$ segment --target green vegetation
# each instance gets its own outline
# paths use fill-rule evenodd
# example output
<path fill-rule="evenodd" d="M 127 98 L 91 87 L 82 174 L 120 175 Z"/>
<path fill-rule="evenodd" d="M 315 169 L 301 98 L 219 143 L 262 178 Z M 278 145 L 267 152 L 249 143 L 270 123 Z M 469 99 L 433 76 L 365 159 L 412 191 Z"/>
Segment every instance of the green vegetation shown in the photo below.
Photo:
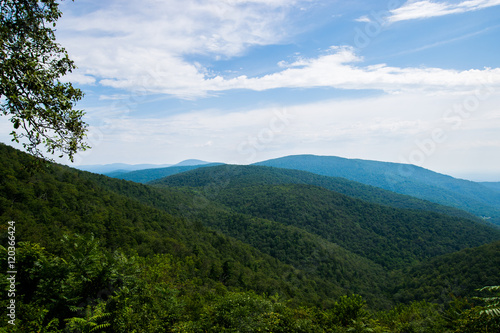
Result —
<path fill-rule="evenodd" d="M 177 187 L 181 186 L 196 187 L 211 187 L 219 183 L 218 179 L 223 178 L 224 187 L 268 185 L 300 184 L 317 186 L 332 191 L 365 201 L 395 208 L 403 208 L 435 212 L 453 216 L 479 220 L 473 215 L 461 210 L 389 191 L 376 187 L 348 180 L 344 178 L 323 176 L 314 173 L 297 170 L 260 166 L 233 166 L 229 165 L 195 171 L 191 173 L 174 176 L 149 182 L 152 185 L 167 185 Z"/>
<path fill-rule="evenodd" d="M 481 286 L 486 286 L 498 284 L 498 267 L 500 267 L 500 242 L 495 242 L 475 248 L 465 249 L 458 252 L 449 254 L 434 258 L 411 267 L 406 268 L 402 272 L 398 272 L 400 283 L 391 291 L 395 299 L 399 302 L 408 302 L 414 300 L 427 300 L 439 303 L 445 303 L 450 300 L 450 295 L 457 297 L 465 297 L 469 295 L 473 295 L 475 290 Z"/>
<path fill-rule="evenodd" d="M 498 316 L 498 297 L 483 298 L 486 305 L 474 306 L 467 302 L 456 300 L 443 308 L 424 301 L 398 305 L 389 310 L 377 312 L 370 311 L 361 297 L 356 295 L 341 296 L 327 309 L 309 306 L 290 306 L 288 302 L 276 295 L 266 296 L 250 291 L 230 291 L 221 281 L 209 280 L 203 281 L 195 277 L 198 259 L 180 260 L 168 254 L 157 255 L 147 258 L 125 255 L 119 251 L 111 252 L 101 247 L 100 242 L 92 237 L 75 236 L 63 237 L 60 255 L 51 254 L 39 245 L 31 243 L 20 243 L 18 250 L 18 262 L 23 268 L 19 275 L 16 300 L 18 318 L 14 327 L 4 322 L 2 327 L 10 332 L 131 332 L 135 331 L 154 332 L 397 332 L 497 332 L 500 327 Z M 5 249 L 1 247 L 1 258 L 5 258 Z M 7 302 L 2 298 L 1 304 L 4 309 Z M 487 288 L 498 292 L 498 287 Z M 2 276 L 1 282 L 5 284 L 6 279 Z"/>
<path fill-rule="evenodd" d="M 426 332 L 475 332 L 498 332 L 498 289 L 491 288 L 492 296 L 476 290 L 487 285 L 498 285 L 498 249 L 500 236 L 497 230 L 471 220 L 415 210 L 397 209 L 365 202 L 316 186 L 293 183 L 259 184 L 232 175 L 230 180 L 218 167 L 191 171 L 186 178 L 204 186 L 154 187 L 110 178 L 52 164 L 34 172 L 26 168 L 34 158 L 0 144 L 0 220 L 5 222 L 0 235 L 0 266 L 7 267 L 7 221 L 16 221 L 16 325 L 12 326 L 4 314 L 0 323 L 0 331 L 13 332 Z M 461 272 L 461 280 L 450 291 L 461 290 L 460 298 L 435 298 L 432 293 L 411 296 L 429 288 L 440 289 L 439 279 L 453 285 L 442 273 L 455 264 L 457 273 L 466 262 L 478 264 Z M 5 269 L 0 275 L 0 289 L 9 290 Z M 0 307 L 6 309 L 9 299 L 1 298 Z M 201 175 L 212 172 L 209 182 Z"/>
<path fill-rule="evenodd" d="M 69 59 L 67 52 L 55 40 L 55 25 L 62 14 L 57 0 L 36 1 L 32 0 L 17 1 L 11 0 L 1 0 L 0 5 L 1 20 L 0 27 L 0 114 L 10 117 L 14 130 L 11 134 L 14 141 L 19 142 L 32 154 L 41 157 L 42 153 L 38 147 L 43 144 L 52 155 L 57 151 L 73 160 L 75 152 L 89 148 L 83 141 L 88 126 L 83 122 L 84 111 L 72 109 L 84 94 L 69 83 L 60 82 L 60 78 L 71 72 L 75 67 L 73 61 Z"/>
<path fill-rule="evenodd" d="M 290 184 L 286 185 L 268 185 L 274 182 L 274 170 L 260 167 L 221 166 L 221 167 L 199 169 L 169 177 L 154 183 L 155 187 L 178 186 L 186 184 L 185 188 L 204 199 L 218 202 L 231 210 L 251 217 L 264 219 L 295 227 L 317 236 L 330 243 L 337 244 L 346 249 L 389 269 L 400 268 L 425 259 L 494 241 L 500 238 L 500 230 L 466 219 L 425 211 L 392 208 L 369 203 L 315 186 Z M 229 224 L 231 228 L 243 228 L 241 223 L 224 223 L 222 218 L 212 218 L 204 216 L 203 221 L 213 227 L 227 233 Z M 259 172 L 269 177 L 259 178 Z M 264 248 L 259 244 L 251 244 L 259 248 Z M 234 232 L 232 236 L 239 238 Z M 249 235 L 255 235 L 253 230 Z"/>
<path fill-rule="evenodd" d="M 329 156 L 300 155 L 285 157 L 258 163 L 256 165 L 268 166 L 307 171 L 327 176 L 341 177 L 365 184 L 374 186 L 398 193 L 404 194 L 441 204 L 462 209 L 481 217 L 484 216 L 491 217 L 490 221 L 500 225 L 500 193 L 480 183 L 458 179 L 427 170 L 423 168 L 411 165 L 352 159 Z"/>

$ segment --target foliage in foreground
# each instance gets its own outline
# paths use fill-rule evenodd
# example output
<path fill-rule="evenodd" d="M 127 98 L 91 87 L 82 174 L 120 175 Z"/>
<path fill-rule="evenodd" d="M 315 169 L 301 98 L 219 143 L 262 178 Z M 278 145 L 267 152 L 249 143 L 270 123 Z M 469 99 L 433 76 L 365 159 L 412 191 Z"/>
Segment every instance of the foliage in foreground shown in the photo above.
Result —
<path fill-rule="evenodd" d="M 37 1 L 33 0 L 22 1 L 2 0 L 0 4 L 0 102 L 0 115 L 9 116 L 14 128 L 11 134 L 16 142 L 26 139 L 23 143 L 24 148 L 33 155 L 41 157 L 44 155 L 38 147 L 43 144 L 50 153 L 59 152 L 73 161 L 74 154 L 89 147 L 84 142 L 87 125 L 83 122 L 84 111 L 74 109 L 74 105 L 83 97 L 83 92 L 68 83 L 61 82 L 60 78 L 71 72 L 76 67 L 64 48 L 56 43 L 55 26 L 62 13 L 59 9 L 59 2 L 54 0 Z"/>
<path fill-rule="evenodd" d="M 16 300 L 16 326 L 9 325 L 3 315 L 0 332 L 258 332 L 459 332 L 497 332 L 500 328 L 499 303 L 499 287 L 484 288 L 493 295 L 477 299 L 483 304 L 474 306 L 466 300 L 457 300 L 443 307 L 423 301 L 396 306 L 389 310 L 375 313 L 368 310 L 364 300 L 359 295 L 341 296 L 328 308 L 294 306 L 276 295 L 260 295 L 254 292 L 232 291 L 219 281 L 197 278 L 190 269 L 195 258 L 178 259 L 166 254 L 149 257 L 126 256 L 118 251 L 112 253 L 100 246 L 99 241 L 91 237 L 67 236 L 62 241 L 62 252 L 58 255 L 52 254 L 38 244 L 26 242 L 19 244 L 17 256 L 19 266 L 24 268 L 18 273 Z M 6 249 L 1 247 L 2 266 L 7 257 Z M 2 290 L 7 288 L 5 276 L 1 276 Z M 1 306 L 5 309 L 7 300 L 1 300 Z"/>

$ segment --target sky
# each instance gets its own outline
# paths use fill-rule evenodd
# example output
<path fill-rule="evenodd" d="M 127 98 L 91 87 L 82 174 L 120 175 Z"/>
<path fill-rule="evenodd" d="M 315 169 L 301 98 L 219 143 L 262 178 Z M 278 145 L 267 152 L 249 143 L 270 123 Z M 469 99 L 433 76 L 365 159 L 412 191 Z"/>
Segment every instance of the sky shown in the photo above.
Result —
<path fill-rule="evenodd" d="M 79 0 L 61 2 L 63 14 L 57 25 L 57 39 L 79 68 L 65 78 L 86 93 L 77 107 L 86 111 L 85 121 L 89 124 L 88 142 L 93 148 L 77 155 L 73 166 L 115 163 L 142 164 L 172 164 L 188 159 L 244 164 L 295 154 L 313 154 L 413 164 L 442 173 L 473 180 L 500 181 L 500 4 L 500 0 L 382 0 L 141 0 Z M 4 116 L 0 127 L 10 126 Z M 10 139 L 4 134 L 0 139 L 6 143 Z"/>

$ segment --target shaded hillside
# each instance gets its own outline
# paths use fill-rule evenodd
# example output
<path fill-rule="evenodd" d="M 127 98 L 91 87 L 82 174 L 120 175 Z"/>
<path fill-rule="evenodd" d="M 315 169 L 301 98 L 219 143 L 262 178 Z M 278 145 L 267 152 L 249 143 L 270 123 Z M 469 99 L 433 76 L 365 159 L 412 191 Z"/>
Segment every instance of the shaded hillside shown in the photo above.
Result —
<path fill-rule="evenodd" d="M 387 305 L 389 301 L 384 295 L 387 281 L 387 274 L 380 266 L 369 260 L 344 249 L 304 230 L 272 221 L 234 212 L 226 207 L 186 190 L 180 191 L 170 187 L 162 188 L 150 187 L 126 181 L 112 179 L 104 176 L 83 174 L 81 176 L 90 177 L 102 187 L 125 196 L 162 210 L 172 215 L 189 221 L 194 225 L 204 225 L 228 235 L 254 247 L 260 251 L 273 257 L 300 270 L 303 277 L 314 282 L 317 290 L 327 291 L 328 298 L 351 292 L 356 292 L 366 298 L 370 305 L 382 306 Z M 328 300 L 318 294 L 312 301 L 322 303 Z"/>
<path fill-rule="evenodd" d="M 393 293 L 396 300 L 402 302 L 408 302 L 416 300 L 429 300 L 443 303 L 449 301 L 451 296 L 462 297 L 479 294 L 476 290 L 485 286 L 500 285 L 500 242 L 495 242 L 475 248 L 465 249 L 458 252 L 437 257 L 404 270 L 398 274 L 402 281 L 394 288 Z"/>
<path fill-rule="evenodd" d="M 231 166 L 232 174 L 224 173 L 225 167 L 196 170 L 172 176 L 157 182 L 157 186 L 189 186 L 201 199 L 216 201 L 237 212 L 293 226 L 319 236 L 332 243 L 336 243 L 349 250 L 388 268 L 401 267 L 434 256 L 459 250 L 465 247 L 476 246 L 500 239 L 500 231 L 482 224 L 466 219 L 457 218 L 435 213 L 393 208 L 369 203 L 315 186 L 294 184 L 290 185 L 264 185 L 266 177 L 262 177 L 263 182 L 254 186 L 251 167 Z M 259 169 L 266 173 L 269 169 Z"/>
<path fill-rule="evenodd" d="M 389 305 L 389 301 L 385 294 L 387 288 L 388 278 L 387 273 L 381 266 L 368 259 L 354 253 L 324 238 L 309 232 L 301 228 L 245 214 L 236 213 L 222 207 L 211 206 L 197 212 L 196 218 L 205 225 L 238 239 L 283 262 L 301 270 L 318 285 L 329 290 L 329 294 L 340 295 L 351 292 L 362 295 L 369 302 L 370 306 L 380 307 Z"/>
<path fill-rule="evenodd" d="M 389 190 L 395 192 L 466 210 L 478 216 L 491 216 L 493 222 L 500 223 L 500 193 L 475 182 L 463 180 L 440 174 L 415 166 L 403 164 L 351 159 L 329 156 L 300 155 L 280 158 L 257 163 L 255 165 L 260 165 L 302 170 L 328 176 L 341 177 Z"/>
<path fill-rule="evenodd" d="M 132 193 L 139 187 L 148 192 L 145 186 L 126 182 L 50 164 L 41 172 L 32 173 L 25 167 L 30 164 L 33 158 L 0 143 L 0 218 L 4 221 L 16 221 L 16 242 L 34 242 L 57 254 L 63 245 L 60 241 L 64 234 L 78 233 L 88 235 L 92 233 L 109 250 L 122 249 L 128 253 L 137 253 L 142 256 L 165 253 L 170 254 L 182 261 L 194 257 L 199 263 L 196 274 L 200 279 L 219 280 L 223 273 L 223 267 L 230 264 L 231 273 L 230 278 L 226 276 L 223 282 L 229 288 L 253 290 L 259 293 L 280 294 L 287 298 L 294 299 L 299 303 L 308 303 L 316 300 L 323 302 L 334 296 L 328 289 L 322 290 L 301 271 L 232 238 L 207 229 L 197 222 L 172 215 L 154 206 L 112 191 L 108 187 L 100 185 L 98 179 L 106 179 L 125 192 Z M 4 245 L 7 235 L 3 233 L 2 240 Z M 177 202 L 175 197 L 171 201 Z"/>

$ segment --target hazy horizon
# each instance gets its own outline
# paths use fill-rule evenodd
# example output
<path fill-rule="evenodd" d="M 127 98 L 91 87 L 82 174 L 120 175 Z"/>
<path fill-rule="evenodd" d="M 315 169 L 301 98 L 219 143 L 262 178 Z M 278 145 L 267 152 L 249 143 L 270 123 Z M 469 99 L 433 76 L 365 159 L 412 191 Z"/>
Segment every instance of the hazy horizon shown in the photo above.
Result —
<path fill-rule="evenodd" d="M 117 162 L 113 163 L 101 164 L 95 164 L 83 165 L 75 166 L 70 164 L 68 165 L 78 169 L 85 170 L 91 167 L 110 167 L 116 165 L 117 167 L 122 166 L 139 167 L 139 168 L 127 171 L 143 170 L 144 169 L 152 168 L 173 167 L 188 161 L 193 160 L 201 161 L 201 160 L 195 158 L 189 159 L 175 162 L 175 163 L 152 164 L 146 163 L 132 164 Z M 485 174 L 475 173 L 452 174 L 435 170 L 428 169 L 431 171 L 451 176 L 455 178 L 463 179 L 478 182 L 500 182 L 500 173 Z M 233 164 L 222 161 L 203 161 L 207 164 L 216 163 Z M 395 163 L 389 161 L 376 161 L 378 162 L 382 162 Z M 254 162 L 257 163 L 267 161 L 267 160 L 258 161 Z M 114 169 L 110 168 L 110 172 L 114 171 L 119 169 Z M 286 157 L 291 155 L 281 156 L 276 158 Z M 310 155 L 308 154 L 300 154 L 295 156 L 306 155 Z M 318 156 L 328 156 L 326 155 L 315 155 Z M 345 158 L 346 157 L 336 156 L 337 157 Z M 239 164 L 242 165 L 249 165 L 247 164 Z M 354 159 L 359 159 L 357 158 L 351 158 Z"/>

